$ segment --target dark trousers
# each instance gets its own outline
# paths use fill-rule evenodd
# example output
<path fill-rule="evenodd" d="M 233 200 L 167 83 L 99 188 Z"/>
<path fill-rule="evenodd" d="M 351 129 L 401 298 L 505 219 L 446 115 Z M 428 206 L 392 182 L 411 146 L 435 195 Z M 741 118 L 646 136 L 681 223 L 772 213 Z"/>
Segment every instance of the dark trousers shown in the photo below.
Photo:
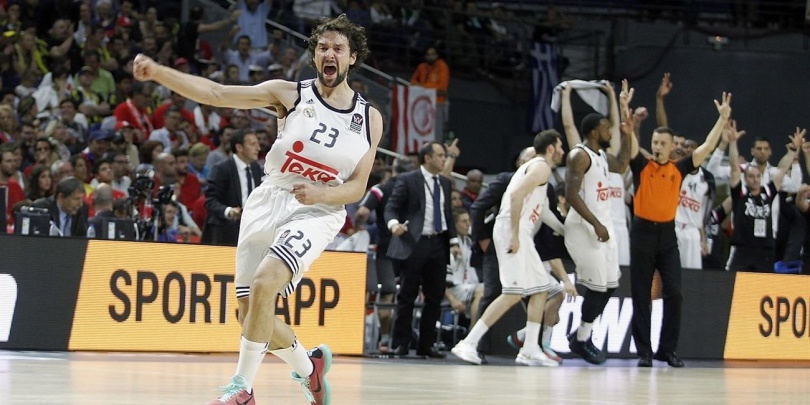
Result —
<path fill-rule="evenodd" d="M 738 245 L 740 246 L 734 246 L 730 256 L 728 267 L 728 271 L 742 271 L 766 273 L 774 273 L 774 248 L 765 248 L 750 246 Z"/>
<path fill-rule="evenodd" d="M 484 254 L 482 265 L 483 269 L 483 276 L 482 281 L 484 285 L 484 290 L 479 307 L 480 309 L 479 314 L 483 314 L 486 309 L 502 292 L 502 287 L 499 276 L 499 267 L 497 257 L 493 248 L 491 253 Z M 486 333 L 479 342 L 478 350 L 484 353 L 491 353 L 491 347 L 490 334 Z"/>
<path fill-rule="evenodd" d="M 424 304 L 421 317 L 419 339 L 417 347 L 417 353 L 424 353 L 431 349 L 433 344 L 436 340 L 436 321 L 440 318 L 441 304 L 445 290 L 446 269 L 449 262 L 449 246 L 446 234 L 431 237 L 421 236 L 409 258 L 404 260 L 400 269 L 400 290 L 397 297 L 397 314 L 394 327 L 393 347 L 410 347 L 414 305 L 421 285 L 424 298 Z"/>
<path fill-rule="evenodd" d="M 673 222 L 657 223 L 635 218 L 632 225 L 631 236 L 631 290 L 633 302 L 632 333 L 639 355 L 652 355 L 650 338 L 651 330 L 651 290 L 654 271 L 658 270 L 661 277 L 664 309 L 658 353 L 674 352 L 677 347 L 680 329 L 682 305 L 680 257 Z"/>

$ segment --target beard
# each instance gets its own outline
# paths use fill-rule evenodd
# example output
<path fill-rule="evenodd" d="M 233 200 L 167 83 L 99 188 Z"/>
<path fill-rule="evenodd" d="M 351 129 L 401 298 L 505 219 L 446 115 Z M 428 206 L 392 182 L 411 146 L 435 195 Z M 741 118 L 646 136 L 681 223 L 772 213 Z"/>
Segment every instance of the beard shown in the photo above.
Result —
<path fill-rule="evenodd" d="M 348 69 L 347 71 L 338 74 L 333 85 L 328 84 L 322 71 L 319 71 L 317 75 L 319 80 L 322 85 L 330 88 L 334 88 L 340 85 L 346 78 L 348 73 Z"/>
<path fill-rule="evenodd" d="M 598 142 L 599 147 L 606 150 L 607 149 L 611 146 L 610 144 L 610 140 L 606 140 L 600 139 Z"/>

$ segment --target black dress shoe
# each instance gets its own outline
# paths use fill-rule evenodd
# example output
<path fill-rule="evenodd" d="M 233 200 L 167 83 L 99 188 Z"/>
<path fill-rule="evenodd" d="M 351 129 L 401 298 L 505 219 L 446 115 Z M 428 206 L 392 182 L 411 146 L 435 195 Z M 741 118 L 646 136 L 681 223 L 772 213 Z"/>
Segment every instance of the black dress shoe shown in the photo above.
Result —
<path fill-rule="evenodd" d="M 409 354 L 409 350 L 407 346 L 403 345 L 397 347 L 391 351 L 390 350 L 390 354 L 397 356 L 406 356 Z"/>
<path fill-rule="evenodd" d="M 446 358 L 446 354 L 440 352 L 434 348 L 430 348 L 429 350 L 425 351 L 417 351 L 417 355 L 419 356 L 423 356 L 429 358 L 434 358 L 441 359 Z"/>
<path fill-rule="evenodd" d="M 668 352 L 666 353 L 656 353 L 653 359 L 661 361 L 665 361 L 669 366 L 679 368 L 685 366 L 684 362 L 679 358 L 675 352 Z"/>
<path fill-rule="evenodd" d="M 639 367 L 652 367 L 653 365 L 652 359 L 652 355 L 646 354 L 644 355 L 640 355 L 637 365 Z"/>

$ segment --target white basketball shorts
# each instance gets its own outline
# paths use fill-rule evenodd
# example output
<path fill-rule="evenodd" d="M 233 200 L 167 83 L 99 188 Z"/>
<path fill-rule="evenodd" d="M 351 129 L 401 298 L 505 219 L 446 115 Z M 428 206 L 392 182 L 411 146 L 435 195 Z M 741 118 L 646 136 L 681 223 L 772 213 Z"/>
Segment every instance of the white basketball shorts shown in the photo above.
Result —
<path fill-rule="evenodd" d="M 686 225 L 676 223 L 675 230 L 680 254 L 681 268 L 698 269 L 702 269 L 702 255 L 700 231 L 697 227 Z"/>
<path fill-rule="evenodd" d="M 520 247 L 517 253 L 507 253 L 511 239 L 511 227 L 507 221 L 496 221 L 493 231 L 493 240 L 498 261 L 503 294 L 518 294 L 524 296 L 528 296 L 544 292 L 550 292 L 554 287 L 550 279 L 549 274 L 543 265 L 539 255 L 535 248 L 532 236 L 527 232 L 520 232 L 519 237 Z"/>
<path fill-rule="evenodd" d="M 307 270 L 339 232 L 345 222 L 346 213 L 344 209 L 320 205 L 309 206 L 300 204 L 288 190 L 264 182 L 250 194 L 243 209 L 236 255 L 236 274 L 235 281 L 237 298 L 248 296 L 256 272 L 263 259 L 269 255 L 281 261 L 290 269 L 292 276 L 291 280 L 280 293 L 284 297 L 293 292 Z"/>
<path fill-rule="evenodd" d="M 593 291 L 604 292 L 608 289 L 617 288 L 619 279 L 621 274 L 618 261 L 618 246 L 611 223 L 606 224 L 610 237 L 607 242 L 599 242 L 592 225 L 583 220 L 566 220 L 565 225 L 565 245 L 576 266 L 577 283 Z"/>

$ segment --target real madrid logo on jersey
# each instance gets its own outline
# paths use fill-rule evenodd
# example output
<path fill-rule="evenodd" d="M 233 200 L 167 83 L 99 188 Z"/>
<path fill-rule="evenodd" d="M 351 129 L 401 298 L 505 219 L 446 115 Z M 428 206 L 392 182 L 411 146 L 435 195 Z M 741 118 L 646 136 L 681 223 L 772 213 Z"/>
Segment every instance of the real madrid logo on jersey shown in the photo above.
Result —
<path fill-rule="evenodd" d="M 308 106 L 302 110 L 305 117 L 309 118 L 313 118 L 315 114 L 314 109 L 313 107 L 309 106 Z"/>
<path fill-rule="evenodd" d="M 350 126 L 350 131 L 354 132 L 359 133 L 362 128 L 363 123 L 364 119 L 362 115 L 358 113 L 355 113 L 352 117 L 351 123 Z"/>

